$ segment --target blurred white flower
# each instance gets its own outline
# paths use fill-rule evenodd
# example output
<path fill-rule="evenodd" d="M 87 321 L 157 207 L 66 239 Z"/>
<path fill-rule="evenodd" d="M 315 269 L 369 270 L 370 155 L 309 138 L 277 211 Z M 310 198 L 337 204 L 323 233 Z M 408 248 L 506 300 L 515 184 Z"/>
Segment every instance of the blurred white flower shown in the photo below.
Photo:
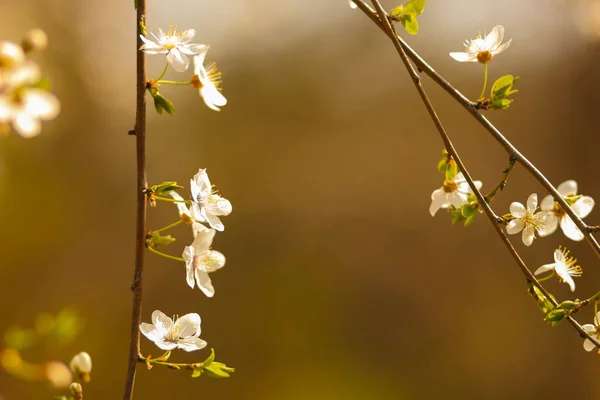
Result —
<path fill-rule="evenodd" d="M 594 324 L 584 324 L 582 327 L 588 334 L 598 340 L 600 340 L 600 330 L 598 326 L 600 319 L 600 311 L 595 315 Z M 592 351 L 595 347 L 592 341 L 586 338 L 584 341 L 583 346 L 586 351 Z"/>
<path fill-rule="evenodd" d="M 5 123 L 10 123 L 13 129 L 22 136 L 26 138 L 30 138 L 38 135 L 41 131 L 41 121 L 54 119 L 60 112 L 60 101 L 51 93 L 42 89 L 32 88 L 23 88 L 16 96 L 0 95 L 0 124 Z"/>
<path fill-rule="evenodd" d="M 203 65 L 209 46 L 206 46 L 204 50 L 194 57 L 194 75 L 191 79 L 191 82 L 194 87 L 199 90 L 199 93 L 208 107 L 216 111 L 220 111 L 219 107 L 221 107 L 227 104 L 226 98 L 221 94 L 220 87 L 222 80 L 221 73 L 214 62 L 210 63 L 206 69 Z"/>
<path fill-rule="evenodd" d="M 559 224 L 565 236 L 575 241 L 580 241 L 584 238 L 583 234 L 559 204 L 555 202 L 552 195 L 548 195 L 542 200 L 541 209 L 554 216 L 552 230 L 553 233 Z M 569 180 L 562 183 L 557 187 L 557 191 L 570 205 L 576 215 L 583 219 L 591 212 L 596 202 L 590 196 L 577 195 L 578 186 L 576 181 Z"/>
<path fill-rule="evenodd" d="M 87 374 L 91 373 L 92 365 L 92 361 L 90 355 L 86 352 L 80 352 L 73 357 L 69 365 L 72 371 L 76 374 L 83 373 L 87 373 Z"/>
<path fill-rule="evenodd" d="M 510 206 L 510 213 L 514 218 L 507 225 L 506 229 L 509 234 L 516 234 L 522 231 L 522 241 L 526 246 L 530 246 L 534 240 L 536 230 L 541 237 L 549 235 L 553 232 L 552 228 L 555 223 L 555 216 L 542 211 L 537 211 L 537 194 L 530 195 L 527 201 L 527 208 L 518 202 L 513 202 Z"/>
<path fill-rule="evenodd" d="M 65 388 L 69 386 L 72 381 L 72 375 L 70 370 L 64 363 L 57 361 L 51 361 L 44 364 L 42 370 L 46 379 L 56 388 Z"/>
<path fill-rule="evenodd" d="M 230 214 L 232 210 L 232 206 L 230 202 L 215 192 L 212 187 L 205 169 L 200 169 L 198 173 L 191 179 L 190 184 L 192 199 L 191 215 L 193 219 L 199 222 L 206 222 L 213 228 L 219 231 L 224 231 L 224 226 L 217 216 L 226 216 Z"/>
<path fill-rule="evenodd" d="M 152 324 L 144 323 L 140 323 L 140 331 L 160 348 L 164 350 L 171 350 L 179 348 L 189 352 L 204 348 L 207 344 L 205 341 L 199 338 L 201 331 L 201 320 L 199 315 L 195 313 L 191 313 L 178 318 L 174 321 L 159 310 L 155 310 L 152 314 Z"/>
<path fill-rule="evenodd" d="M 21 46 L 15 43 L 8 41 L 0 41 L 0 69 L 13 68 L 20 66 L 25 60 L 25 54 Z"/>
<path fill-rule="evenodd" d="M 189 66 L 189 59 L 185 56 L 198 54 L 205 50 L 206 46 L 202 44 L 190 44 L 189 42 L 194 38 L 196 31 L 192 28 L 179 33 L 176 27 L 171 26 L 166 34 L 160 27 L 158 31 L 158 36 L 152 33 L 155 41 L 150 40 L 142 35 L 139 36 L 144 43 L 139 49 L 148 54 L 166 54 L 166 59 L 173 67 L 178 72 L 183 72 L 187 70 Z"/>
<path fill-rule="evenodd" d="M 505 43 L 501 44 L 504 37 L 504 27 L 500 25 L 496 25 L 488 35 L 484 35 L 484 37 L 479 36 L 475 39 L 471 40 L 466 40 L 464 44 L 466 48 L 465 52 L 454 52 L 450 53 L 451 57 L 460 62 L 479 62 L 483 64 L 487 64 L 492 60 L 493 56 L 500 54 L 508 48 L 512 40 L 512 39 Z"/>
<path fill-rule="evenodd" d="M 184 223 L 191 225 L 194 238 L 200 230 L 205 229 L 203 225 L 193 219 L 190 209 L 186 205 L 184 200 L 182 196 L 180 196 L 176 191 L 171 191 L 170 194 L 173 199 L 177 200 L 176 204 L 180 217 Z"/>
<path fill-rule="evenodd" d="M 29 31 L 25 37 L 22 42 L 22 48 L 26 51 L 40 51 L 46 48 L 48 43 L 48 39 L 47 34 L 42 30 L 37 28 Z"/>
<path fill-rule="evenodd" d="M 186 246 L 182 256 L 186 264 L 186 281 L 191 288 L 194 288 L 195 282 L 207 297 L 213 297 L 215 292 L 208 274 L 222 268 L 225 264 L 225 258 L 222 253 L 210 249 L 214 237 L 216 232 L 214 229 L 208 229 L 201 225 L 201 228 L 196 236 L 191 246 Z"/>
<path fill-rule="evenodd" d="M 431 215 L 434 216 L 440 208 L 445 209 L 451 206 L 458 208 L 463 204 L 467 204 L 469 195 L 473 193 L 462 173 L 460 172 L 455 176 L 454 180 L 446 180 L 441 188 L 437 189 L 432 193 L 431 198 L 432 201 L 429 210 Z M 473 181 L 478 190 L 482 187 L 482 181 Z"/>
<path fill-rule="evenodd" d="M 575 291 L 575 284 L 572 277 L 579 277 L 583 274 L 582 268 L 578 265 L 576 265 L 577 260 L 570 256 L 569 250 L 560 247 L 554 251 L 554 258 L 555 262 L 550 264 L 546 264 L 538 268 L 535 272 L 536 275 L 553 270 L 560 280 L 570 285 L 571 291 Z"/>

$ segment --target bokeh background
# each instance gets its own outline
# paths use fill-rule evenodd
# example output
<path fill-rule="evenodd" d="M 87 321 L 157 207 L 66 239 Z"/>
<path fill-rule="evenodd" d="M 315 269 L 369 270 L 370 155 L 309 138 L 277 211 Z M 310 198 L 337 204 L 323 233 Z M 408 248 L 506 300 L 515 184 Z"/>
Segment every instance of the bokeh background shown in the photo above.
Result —
<path fill-rule="evenodd" d="M 193 90 L 168 86 L 161 91 L 177 105 L 175 116 L 158 116 L 149 108 L 148 174 L 151 184 L 173 179 L 185 185 L 198 168 L 208 168 L 210 178 L 235 207 L 212 246 L 227 256 L 227 266 L 211 276 L 217 292 L 212 300 L 185 285 L 184 266 L 149 254 L 145 277 L 144 320 L 157 308 L 169 314 L 201 313 L 204 339 L 216 350 L 217 359 L 237 368 L 233 379 L 190 379 L 188 373 L 139 367 L 135 394 L 138 399 L 183 398 L 261 399 L 493 399 L 566 398 L 595 399 L 600 396 L 599 357 L 582 349 L 582 342 L 568 324 L 551 329 L 526 291 L 525 280 L 483 215 L 471 227 L 451 226 L 449 214 L 428 215 L 430 193 L 443 183 L 436 167 L 443 146 L 389 40 L 361 12 L 350 10 L 346 0 L 306 1 L 255 0 L 150 2 L 147 24 L 150 31 L 173 24 L 197 30 L 197 42 L 211 44 L 209 56 L 222 69 L 228 105 L 218 114 L 206 108 Z M 134 120 L 135 44 L 133 1 L 3 0 L 0 5 L 0 38 L 18 41 L 32 27 L 44 28 L 52 43 L 38 59 L 45 68 L 62 103 L 62 116 L 45 125 L 42 136 L 28 141 L 14 135 L 0 141 L 0 327 L 31 326 L 37 313 L 75 306 L 86 320 L 81 336 L 67 345 L 26 352 L 27 360 L 69 359 L 82 349 L 93 355 L 93 383 L 85 387 L 87 399 L 120 398 L 124 383 L 129 335 L 135 223 L 135 169 L 134 138 L 126 135 Z M 522 1 L 430 0 L 420 20 L 421 32 L 407 41 L 466 95 L 476 97 L 481 86 L 482 66 L 453 62 L 447 52 L 461 50 L 463 40 L 502 23 L 513 45 L 490 65 L 490 80 L 508 73 L 520 76 L 515 104 L 508 111 L 489 113 L 494 123 L 557 184 L 574 177 L 584 193 L 599 199 L 597 152 L 600 144 L 597 121 L 600 104 L 600 1 Z M 489 189 L 496 185 L 508 161 L 505 152 L 449 97 L 426 78 L 425 86 L 472 174 Z M 567 244 L 583 265 L 585 276 L 577 281 L 576 297 L 588 297 L 598 289 L 598 263 L 585 243 L 572 243 L 559 233 L 525 248 L 515 236 L 516 245 L 533 269 L 550 261 L 557 244 Z M 544 190 L 518 166 L 494 205 L 500 214 L 508 211 L 508 204 Z M 0 371 L 0 398 L 7 400 L 50 398 L 56 391 L 41 383 L 24 383 Z M 149 212 L 149 226 L 158 228 L 177 219 L 175 208 L 161 203 Z M 177 255 L 192 238 L 188 227 L 178 227 L 170 252 Z M 566 286 L 552 280 L 547 286 L 560 298 L 573 297 Z M 162 56 L 149 58 L 150 76 L 158 76 L 164 63 Z M 207 352 L 175 355 L 189 362 L 206 358 Z M 143 352 L 158 355 L 160 350 L 143 338 Z M 582 324 L 591 322 L 591 311 L 581 313 Z M 600 224 L 597 209 L 588 220 Z"/>

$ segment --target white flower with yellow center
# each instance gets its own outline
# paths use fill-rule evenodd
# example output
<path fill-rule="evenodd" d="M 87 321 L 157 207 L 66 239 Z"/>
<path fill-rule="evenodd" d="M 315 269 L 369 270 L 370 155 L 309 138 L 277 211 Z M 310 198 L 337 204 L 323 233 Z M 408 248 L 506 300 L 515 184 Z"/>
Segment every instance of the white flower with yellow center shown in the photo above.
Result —
<path fill-rule="evenodd" d="M 540 237 L 548 236 L 553 232 L 552 228 L 555 222 L 552 220 L 556 217 L 545 212 L 537 210 L 538 199 L 536 193 L 530 195 L 527 201 L 527 208 L 518 202 L 513 202 L 510 206 L 510 213 L 513 218 L 507 225 L 506 229 L 509 234 L 516 234 L 522 231 L 522 241 L 526 246 L 530 246 L 533 242 L 536 230 Z"/>
<path fill-rule="evenodd" d="M 432 193 L 431 198 L 432 201 L 429 210 L 431 215 L 434 216 L 440 208 L 445 209 L 451 207 L 459 208 L 463 204 L 467 204 L 469 195 L 473 193 L 462 173 L 460 172 L 455 176 L 454 180 L 446 180 L 441 188 L 437 189 Z M 482 187 L 482 181 L 473 181 L 478 190 Z"/>
<path fill-rule="evenodd" d="M 25 54 L 21 46 L 13 42 L 7 41 L 0 41 L 0 69 L 8 69 L 17 67 L 21 65 L 25 60 Z"/>
<path fill-rule="evenodd" d="M 208 107 L 216 111 L 220 111 L 219 107 L 221 107 L 227 104 L 226 98 L 222 95 L 220 86 L 222 81 L 221 73 L 214 62 L 212 62 L 205 68 L 203 64 L 209 47 L 207 45 L 201 53 L 194 57 L 194 74 L 191 79 L 192 86 L 200 91 L 198 92 Z"/>
<path fill-rule="evenodd" d="M 139 36 L 144 43 L 139 49 L 148 54 L 166 54 L 166 60 L 170 63 L 177 72 L 183 72 L 187 70 L 189 66 L 189 60 L 185 55 L 195 55 L 205 51 L 206 46 L 202 44 L 190 44 L 189 42 L 194 38 L 196 31 L 192 28 L 179 33 L 176 27 L 171 26 L 166 34 L 160 27 L 157 35 L 153 34 L 155 41 L 150 40 L 142 35 Z"/>
<path fill-rule="evenodd" d="M 206 296 L 213 297 L 215 291 L 208 274 L 222 268 L 225 264 L 225 258 L 223 254 L 210 248 L 216 232 L 214 229 L 208 229 L 200 225 L 201 227 L 194 240 L 191 246 L 186 246 L 182 256 L 186 265 L 186 281 L 191 288 L 194 288 L 195 284 L 199 287 Z"/>
<path fill-rule="evenodd" d="M 193 235 L 195 238 L 199 231 L 206 229 L 203 225 L 193 219 L 192 215 L 190 210 L 185 203 L 185 201 L 182 196 L 180 196 L 176 191 L 172 191 L 169 193 L 173 199 L 177 201 L 175 202 L 181 219 L 185 224 L 191 225 L 193 231 Z"/>
<path fill-rule="evenodd" d="M 206 222 L 214 229 L 220 231 L 224 231 L 224 226 L 220 221 L 219 216 L 226 216 L 230 214 L 232 210 L 232 206 L 230 202 L 216 193 L 213 189 L 205 169 L 200 169 L 198 173 L 191 179 L 190 184 L 192 199 L 191 215 L 194 220 L 202 223 Z"/>
<path fill-rule="evenodd" d="M 597 340 L 600 340 L 600 329 L 599 325 L 600 317 L 600 312 L 598 312 L 594 319 L 594 324 L 584 324 L 582 327 L 589 335 L 593 337 Z M 586 351 L 592 351 L 596 347 L 592 341 L 586 338 L 584 341 L 583 346 Z"/>
<path fill-rule="evenodd" d="M 502 45 L 502 41 L 504 36 L 504 27 L 500 25 L 496 25 L 489 34 L 482 36 L 484 37 L 479 36 L 472 40 L 466 40 L 464 44 L 467 49 L 463 52 L 454 52 L 450 53 L 451 57 L 460 62 L 479 62 L 483 64 L 489 63 L 493 57 L 501 53 L 507 49 L 511 43 L 512 39 Z"/>
<path fill-rule="evenodd" d="M 565 236 L 575 241 L 580 241 L 584 238 L 583 234 L 564 210 L 554 199 L 552 195 L 548 195 L 542 200 L 541 209 L 550 214 L 555 216 L 552 232 L 556 230 L 559 224 Z M 557 191 L 569 204 L 576 215 L 583 219 L 591 212 L 595 204 L 593 198 L 577 194 L 578 186 L 576 181 L 569 180 L 562 183 L 557 187 Z"/>
<path fill-rule="evenodd" d="M 152 314 L 152 324 L 146 323 L 140 323 L 140 332 L 156 344 L 161 349 L 170 351 L 176 348 L 182 349 L 188 352 L 198 350 L 204 348 L 207 344 L 205 341 L 199 338 L 201 331 L 201 320 L 199 315 L 195 313 L 191 313 L 175 319 L 174 321 L 159 310 L 155 310 Z"/>
<path fill-rule="evenodd" d="M 570 252 L 566 248 L 560 247 L 554 251 L 554 263 L 543 265 L 535 271 L 536 275 L 549 271 L 553 271 L 560 280 L 566 283 L 570 286 L 571 291 L 575 291 L 575 284 L 572 277 L 581 277 L 583 272 L 582 269 L 579 265 L 576 265 L 577 261 L 574 257 L 570 257 Z"/>

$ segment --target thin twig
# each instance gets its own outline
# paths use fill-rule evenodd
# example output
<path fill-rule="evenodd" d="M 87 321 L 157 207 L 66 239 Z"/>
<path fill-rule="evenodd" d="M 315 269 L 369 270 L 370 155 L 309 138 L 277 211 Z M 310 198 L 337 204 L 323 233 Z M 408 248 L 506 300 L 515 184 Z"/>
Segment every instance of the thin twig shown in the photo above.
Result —
<path fill-rule="evenodd" d="M 146 102 L 145 97 L 147 78 L 145 53 L 138 50 L 143 44 L 140 38 L 145 21 L 146 5 L 146 0 L 137 0 L 136 36 L 137 92 L 135 128 L 137 163 L 137 181 L 136 185 L 137 205 L 137 212 L 135 258 L 134 274 L 131 289 L 133 293 L 133 300 L 128 367 L 123 400 L 131 400 L 133 396 L 136 369 L 137 363 L 141 357 L 140 346 L 140 335 L 139 326 L 141 322 L 144 259 L 146 235 L 146 211 L 147 197 L 146 193 L 147 183 L 145 161 L 146 115 Z"/>
<path fill-rule="evenodd" d="M 398 42 L 411 60 L 417 65 L 418 69 L 426 74 L 435 82 L 463 106 L 492 136 L 505 150 L 510 156 L 515 158 L 519 163 L 523 165 L 528 172 L 548 191 L 571 218 L 583 234 L 589 244 L 598 257 L 600 257 L 600 245 L 596 239 L 592 234 L 593 230 L 577 215 L 557 190 L 541 172 L 522 154 L 517 149 L 509 140 L 505 138 L 499 130 L 478 110 L 477 103 L 471 101 L 453 86 L 438 73 L 413 50 L 402 38 L 386 29 L 385 25 L 377 15 L 374 10 L 361 0 L 352 0 L 369 18 L 393 40 Z"/>
<path fill-rule="evenodd" d="M 381 5 L 378 0 L 372 0 L 372 3 L 379 17 L 373 14 L 373 10 L 360 0 L 353 0 L 362 11 L 369 15 L 373 15 L 377 23 L 391 39 L 408 72 L 442 139 L 448 152 L 455 160 L 458 166 L 476 197 L 480 205 L 484 210 L 499 236 L 515 260 L 528 281 L 533 282 L 548 299 L 552 302 L 554 306 L 558 305 L 551 295 L 540 283 L 534 275 L 528 268 L 502 229 L 501 220 L 494 212 L 480 191 L 475 185 L 462 161 L 458 155 L 453 145 L 423 87 L 420 76 L 411 63 L 401 41 L 390 22 L 388 15 Z M 596 346 L 600 347 L 600 343 L 594 337 L 590 336 L 574 318 L 568 317 L 569 321 L 579 333 L 582 337 L 590 339 Z"/>

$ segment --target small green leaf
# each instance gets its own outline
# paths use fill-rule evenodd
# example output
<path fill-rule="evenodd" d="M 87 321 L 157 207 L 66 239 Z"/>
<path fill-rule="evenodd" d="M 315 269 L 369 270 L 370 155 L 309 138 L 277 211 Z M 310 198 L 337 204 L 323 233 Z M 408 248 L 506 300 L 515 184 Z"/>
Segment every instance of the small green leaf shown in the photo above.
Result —
<path fill-rule="evenodd" d="M 440 173 L 445 174 L 447 169 L 447 159 L 445 156 L 444 158 L 440 160 L 437 166 L 437 169 Z"/>
<path fill-rule="evenodd" d="M 451 161 L 447 163 L 445 174 L 445 178 L 448 180 L 454 180 L 454 179 L 458 173 L 458 167 L 455 161 L 453 160 L 449 160 Z"/>
<path fill-rule="evenodd" d="M 174 113 L 175 109 L 173 103 L 163 96 L 161 95 L 157 92 L 153 97 L 154 97 L 154 102 L 156 110 L 159 114 L 162 114 L 162 110 L 165 110 L 168 114 L 172 115 Z"/>
<path fill-rule="evenodd" d="M 398 21 L 404 14 L 404 8 L 403 4 L 392 9 L 389 13 L 392 19 L 396 20 Z"/>
<path fill-rule="evenodd" d="M 215 353 L 213 348 L 211 348 L 211 353 L 207 358 L 207 359 L 202 362 L 203 366 L 206 367 L 213 363 L 215 358 Z"/>
<path fill-rule="evenodd" d="M 452 218 L 452 225 L 454 225 L 459 222 L 463 220 L 464 220 L 464 216 L 462 214 L 460 209 L 453 209 L 450 211 Z"/>
<path fill-rule="evenodd" d="M 151 240 L 154 248 L 160 247 L 164 247 L 169 245 L 176 241 L 176 239 L 170 235 L 163 236 L 158 233 L 154 233 L 153 232 Z"/>
<path fill-rule="evenodd" d="M 411 0 L 405 5 L 404 10 L 404 14 L 407 15 L 411 15 L 415 17 L 419 15 L 423 12 L 426 1 L 427 0 Z"/>
<path fill-rule="evenodd" d="M 212 362 L 208 367 L 204 367 L 204 370 L 207 376 L 210 376 L 214 378 L 224 378 L 229 377 L 231 372 L 232 372 L 236 369 L 227 367 L 225 364 L 218 362 Z"/>
<path fill-rule="evenodd" d="M 201 368 L 197 368 L 195 369 L 194 369 L 191 376 L 192 378 L 196 378 L 201 376 L 203 372 L 203 369 Z"/>
<path fill-rule="evenodd" d="M 515 100 L 509 99 L 497 99 L 492 102 L 491 107 L 493 109 L 506 109 L 510 107 L 510 104 Z"/>
<path fill-rule="evenodd" d="M 401 17 L 400 21 L 402 25 L 409 34 L 414 35 L 418 33 L 419 26 L 416 17 L 413 16 L 408 14 L 406 14 L 402 17 Z"/>
<path fill-rule="evenodd" d="M 471 225 L 475 218 L 476 214 L 473 214 L 471 215 L 465 219 L 464 226 L 465 227 L 467 227 Z"/>
<path fill-rule="evenodd" d="M 177 182 L 173 181 L 166 181 L 156 185 L 154 185 L 150 188 L 152 192 L 153 193 L 159 196 L 162 196 L 170 194 L 169 193 L 178 189 L 182 189 L 184 187 L 178 185 Z"/>

